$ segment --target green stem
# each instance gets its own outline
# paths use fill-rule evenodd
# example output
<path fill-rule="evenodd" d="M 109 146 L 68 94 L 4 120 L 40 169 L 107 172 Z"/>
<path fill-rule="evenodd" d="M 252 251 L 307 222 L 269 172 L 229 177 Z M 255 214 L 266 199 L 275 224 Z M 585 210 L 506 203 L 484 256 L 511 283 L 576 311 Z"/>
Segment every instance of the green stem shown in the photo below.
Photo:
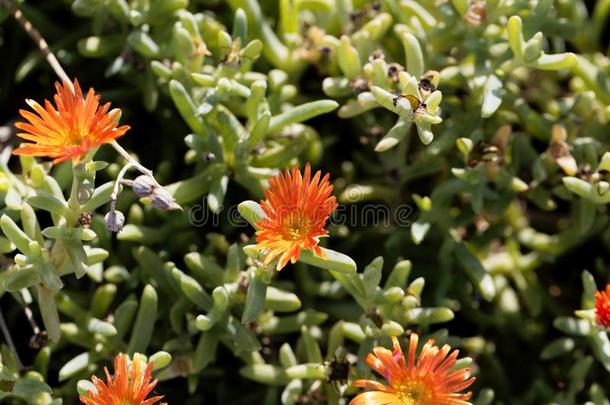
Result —
<path fill-rule="evenodd" d="M 6 342 L 14 356 L 17 366 L 21 371 L 23 368 L 23 364 L 20 359 L 9 330 L 6 323 L 3 314 L 0 308 L 0 328 L 4 336 Z"/>
<path fill-rule="evenodd" d="M 70 228 L 75 223 L 78 218 L 80 214 L 80 205 L 78 195 L 81 184 L 80 177 L 77 172 L 78 171 L 77 166 L 73 166 L 73 178 L 72 182 L 71 189 L 68 201 L 68 210 L 66 215 L 66 219 Z"/>
<path fill-rule="evenodd" d="M 354 277 L 358 277 L 358 274 L 348 274 L 329 270 L 329 272 L 341 285 L 354 299 L 365 311 L 368 307 L 368 302 L 361 296 L 354 286 L 351 280 Z"/>

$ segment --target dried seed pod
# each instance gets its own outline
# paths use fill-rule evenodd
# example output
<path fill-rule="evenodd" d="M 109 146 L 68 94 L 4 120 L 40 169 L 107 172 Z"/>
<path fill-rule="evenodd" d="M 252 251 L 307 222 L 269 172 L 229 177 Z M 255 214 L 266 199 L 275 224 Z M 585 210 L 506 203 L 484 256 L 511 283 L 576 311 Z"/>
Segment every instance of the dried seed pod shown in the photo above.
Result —
<path fill-rule="evenodd" d="M 331 50 L 331 48 L 327 46 L 321 46 L 321 44 L 325 34 L 324 30 L 316 26 L 310 26 L 306 32 L 304 41 L 299 51 L 301 58 L 315 64 L 319 62 L 323 58 L 327 57 Z"/>
<path fill-rule="evenodd" d="M 388 77 L 390 77 L 394 82 L 398 83 L 399 81 L 399 72 L 404 71 L 404 67 L 400 64 L 398 63 L 392 63 L 388 65 Z"/>
<path fill-rule="evenodd" d="M 479 26 L 483 24 L 486 18 L 486 4 L 484 0 L 475 0 L 470 3 L 467 13 L 464 18 L 465 18 L 466 22 L 473 26 Z"/>
<path fill-rule="evenodd" d="M 553 125 L 551 140 L 547 151 L 548 155 L 558 164 L 566 175 L 571 176 L 575 175 L 578 170 L 577 162 L 570 152 L 571 148 L 569 144 L 566 142 L 567 138 L 567 131 L 560 125 Z"/>
<path fill-rule="evenodd" d="M 78 221 L 80 225 L 84 228 L 90 228 L 92 220 L 92 214 L 89 212 L 82 212 L 79 217 Z"/>
<path fill-rule="evenodd" d="M 46 331 L 42 330 L 43 331 L 37 330 L 31 337 L 29 341 L 29 347 L 33 349 L 37 350 L 41 348 L 47 344 L 48 340 L 48 334 Z"/>
<path fill-rule="evenodd" d="M 366 79 L 362 77 L 358 77 L 350 81 L 350 85 L 354 91 L 357 94 L 371 90 L 370 89 L 370 82 Z"/>
<path fill-rule="evenodd" d="M 332 51 L 332 48 L 326 45 L 324 45 L 319 48 L 319 51 L 321 58 L 328 58 L 330 55 Z"/>
<path fill-rule="evenodd" d="M 371 307 L 367 313 L 366 316 L 379 328 L 381 328 L 383 324 L 383 319 L 381 313 L 377 307 Z"/>
<path fill-rule="evenodd" d="M 440 76 L 439 72 L 430 70 L 426 72 L 420 79 L 418 83 L 418 87 L 420 92 L 423 99 L 425 99 L 436 90 L 439 82 Z"/>
<path fill-rule="evenodd" d="M 343 392 L 344 388 L 347 383 L 351 364 L 347 354 L 349 354 L 343 346 L 339 346 L 336 350 L 333 357 L 324 364 L 328 369 L 328 379 L 339 393 Z"/>
<path fill-rule="evenodd" d="M 369 57 L 369 62 L 373 62 L 375 60 L 380 59 L 385 60 L 385 56 L 384 52 L 380 49 L 376 49 Z"/>
<path fill-rule="evenodd" d="M 479 141 L 474 147 L 469 155 L 467 164 L 471 167 L 475 166 L 480 162 L 501 164 L 502 162 L 501 150 L 498 146 L 481 141 Z"/>

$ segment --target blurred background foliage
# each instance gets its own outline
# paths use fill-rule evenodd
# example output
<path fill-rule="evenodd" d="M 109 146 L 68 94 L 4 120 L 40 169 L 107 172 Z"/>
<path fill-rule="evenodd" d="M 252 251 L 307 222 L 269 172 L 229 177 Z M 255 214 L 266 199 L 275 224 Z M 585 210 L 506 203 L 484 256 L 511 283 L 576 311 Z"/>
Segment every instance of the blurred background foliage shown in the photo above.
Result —
<path fill-rule="evenodd" d="M 157 389 L 171 403 L 338 403 L 340 396 L 327 375 L 339 363 L 334 349 L 345 344 L 350 362 L 349 380 L 367 373 L 360 359 L 384 336 L 413 331 L 451 344 L 473 359 L 475 404 L 609 403 L 610 341 L 591 316 L 593 292 L 607 284 L 610 255 L 607 203 L 610 133 L 609 1 L 555 0 L 422 1 L 294 0 L 267 1 L 239 0 L 77 0 L 19 2 L 18 6 L 44 36 L 68 73 L 124 111 L 121 121 L 133 127 L 121 141 L 175 195 L 185 212 L 158 212 L 126 190 L 117 205 L 127 218 L 125 229 L 116 238 L 103 228 L 104 208 L 98 209 L 91 226 L 97 236 L 90 246 L 107 250 L 108 258 L 89 267 L 87 277 L 63 276 L 64 288 L 55 294 L 62 324 L 60 342 L 35 341 L 23 307 L 28 307 L 41 327 L 40 315 L 23 290 L 0 287 L 0 304 L 24 369 L 2 345 L 0 390 L 13 393 L 8 403 L 75 403 L 77 382 L 108 365 L 115 351 L 171 352 L 172 363 L 155 374 L 162 380 Z M 274 275 L 260 270 L 241 250 L 254 233 L 234 208 L 244 200 L 260 200 L 265 178 L 290 165 L 307 162 L 331 174 L 336 195 L 348 214 L 346 222 L 331 221 L 327 246 L 352 258 L 377 298 L 357 303 L 331 274 L 300 262 Z M 51 98 L 55 77 L 37 48 L 4 8 L 0 8 L 0 143 L 5 147 L 17 146 L 13 124 L 25 98 Z M 111 147 L 103 147 L 95 157 L 112 163 L 97 174 L 97 186 L 116 179 L 120 162 Z M 43 168 L 66 191 L 71 181 L 69 164 Z M 374 224 L 365 214 L 372 204 L 391 213 L 388 223 Z M 15 174 L 26 173 L 32 162 L 11 158 L 7 165 Z M 15 252 L 7 248 L 0 257 L 3 272 L 11 272 Z M 53 224 L 48 212 L 36 211 L 41 229 Z M 291 369 L 297 364 L 322 364 L 325 371 Z M 1 213 L 17 212 L 6 202 Z M 386 308 L 399 301 L 398 312 Z"/>

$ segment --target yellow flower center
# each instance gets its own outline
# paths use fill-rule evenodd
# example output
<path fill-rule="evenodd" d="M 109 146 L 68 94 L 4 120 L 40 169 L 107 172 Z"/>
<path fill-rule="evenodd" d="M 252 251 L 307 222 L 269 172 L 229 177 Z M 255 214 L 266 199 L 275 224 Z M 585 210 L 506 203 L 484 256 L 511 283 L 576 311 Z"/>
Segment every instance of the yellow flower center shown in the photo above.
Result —
<path fill-rule="evenodd" d="M 422 381 L 410 381 L 398 387 L 396 394 L 403 404 L 408 405 L 434 405 L 433 402 L 434 397 L 427 384 Z"/>
<path fill-rule="evenodd" d="M 83 140 L 88 136 L 89 136 L 89 132 L 87 128 L 73 128 L 72 130 L 67 133 L 66 140 L 67 138 L 69 144 L 75 145 L 79 145 L 79 146 L 83 144 Z"/>
<path fill-rule="evenodd" d="M 309 218 L 307 217 L 302 209 L 298 209 L 289 213 L 286 217 L 283 222 L 283 232 L 287 239 L 295 241 L 305 239 L 309 233 L 311 228 L 311 224 Z"/>

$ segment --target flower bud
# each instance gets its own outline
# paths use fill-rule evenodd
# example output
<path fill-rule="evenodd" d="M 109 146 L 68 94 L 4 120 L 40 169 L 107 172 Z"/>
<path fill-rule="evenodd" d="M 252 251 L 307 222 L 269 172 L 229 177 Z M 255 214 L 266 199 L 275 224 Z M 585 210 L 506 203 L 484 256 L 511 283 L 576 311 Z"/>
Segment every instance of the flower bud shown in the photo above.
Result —
<path fill-rule="evenodd" d="M 154 207 L 163 210 L 171 210 L 182 209 L 175 201 L 172 195 L 165 189 L 161 187 L 155 187 L 153 191 L 149 196 Z"/>
<path fill-rule="evenodd" d="M 123 228 L 125 221 L 125 217 L 123 213 L 119 211 L 113 210 L 106 214 L 104 218 L 107 229 L 113 232 L 118 233 Z"/>
<path fill-rule="evenodd" d="M 146 175 L 140 175 L 133 181 L 132 186 L 134 192 L 137 196 L 141 198 L 150 196 L 154 191 L 157 186 L 154 181 L 150 176 Z"/>

